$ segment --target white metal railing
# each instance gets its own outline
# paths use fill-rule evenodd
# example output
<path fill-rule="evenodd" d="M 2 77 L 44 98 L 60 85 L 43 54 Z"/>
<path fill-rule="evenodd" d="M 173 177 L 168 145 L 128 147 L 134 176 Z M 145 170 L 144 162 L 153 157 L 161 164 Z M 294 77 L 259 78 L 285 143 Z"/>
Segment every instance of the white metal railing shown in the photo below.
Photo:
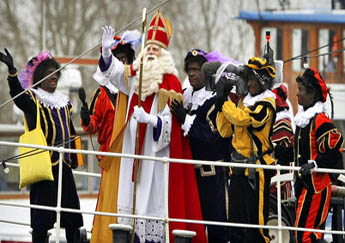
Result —
<path fill-rule="evenodd" d="M 298 171 L 301 167 L 296 167 L 277 165 L 262 165 L 244 164 L 227 162 L 201 161 L 182 159 L 178 159 L 163 157 L 156 157 L 137 155 L 126 154 L 106 152 L 100 152 L 85 150 L 68 149 L 61 147 L 42 146 L 29 144 L 24 144 L 13 142 L 0 141 L 0 146 L 7 146 L 20 147 L 35 148 L 59 152 L 59 167 L 58 190 L 58 199 L 57 206 L 53 207 L 37 205 L 4 202 L 0 202 L 0 205 L 18 207 L 42 209 L 56 211 L 57 213 L 56 242 L 59 243 L 60 231 L 60 222 L 61 212 L 70 212 L 86 214 L 121 217 L 132 218 L 147 219 L 164 221 L 166 229 L 166 242 L 169 243 L 169 222 L 180 222 L 200 224 L 239 227 L 273 229 L 278 230 L 278 242 L 282 243 L 282 230 L 304 231 L 337 234 L 345 234 L 343 231 L 319 230 L 315 229 L 291 227 L 282 225 L 281 194 L 280 182 L 281 182 L 279 175 L 282 170 Z M 257 168 L 273 170 L 277 171 L 277 200 L 278 226 L 257 225 L 238 223 L 230 223 L 211 221 L 183 219 L 169 218 L 168 211 L 168 183 L 169 163 L 178 163 L 208 165 L 245 168 Z M 166 210 L 166 216 L 165 218 L 140 215 L 134 215 L 92 211 L 88 211 L 66 208 L 61 208 L 62 170 L 62 158 L 61 154 L 66 152 L 71 153 L 88 154 L 95 155 L 141 159 L 150 160 L 163 163 L 164 167 L 165 204 Z M 322 168 L 318 168 L 313 171 L 328 173 L 341 173 L 345 174 L 345 170 L 328 169 Z M 91 173 L 74 171 L 75 174 L 100 177 L 100 175 L 95 173 Z M 6 163 L 10 166 L 18 167 L 18 164 L 12 163 Z"/>
<path fill-rule="evenodd" d="M 73 174 L 78 175 L 84 176 L 99 177 L 100 179 L 101 175 L 100 173 L 96 173 L 86 172 L 73 170 Z M 19 164 L 17 163 L 6 162 L 6 165 L 12 167 L 18 167 L 19 169 Z"/>

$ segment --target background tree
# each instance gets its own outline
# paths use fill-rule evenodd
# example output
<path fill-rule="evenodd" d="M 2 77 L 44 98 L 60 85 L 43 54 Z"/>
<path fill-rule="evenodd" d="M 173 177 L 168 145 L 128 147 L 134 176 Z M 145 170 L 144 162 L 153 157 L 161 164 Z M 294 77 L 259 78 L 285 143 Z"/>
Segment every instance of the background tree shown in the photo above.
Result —
<path fill-rule="evenodd" d="M 54 56 L 75 56 L 79 55 L 89 48 L 101 43 L 101 37 L 102 33 L 101 26 L 106 25 L 112 25 L 117 30 L 140 15 L 144 6 L 148 9 L 158 4 L 163 0 L 133 0 L 129 1 L 117 0 L 29 0 L 1 0 L 0 5 L 0 20 L 1 24 L 0 35 L 0 49 L 8 48 L 14 57 L 17 68 L 21 71 L 28 59 L 43 49 L 49 49 Z M 179 77 L 182 81 L 186 76 L 183 72 L 183 60 L 186 52 L 192 48 L 199 48 L 209 52 L 216 50 L 243 63 L 254 53 L 254 37 L 251 27 L 243 21 L 236 18 L 241 9 L 249 10 L 280 9 L 283 2 L 285 9 L 290 8 L 316 6 L 325 6 L 330 7 L 332 1 L 326 0 L 315 0 L 305 3 L 295 0 L 284 1 L 278 0 L 258 0 L 254 1 L 248 0 L 241 1 L 233 0 L 171 0 L 161 7 L 164 14 L 171 22 L 173 34 L 169 49 L 173 55 L 179 71 Z M 98 85 L 91 77 L 97 67 L 85 67 L 79 66 L 82 75 L 83 85 L 86 89 L 88 100 Z M 7 84 L 0 91 L 0 105 L 10 98 Z M 12 114 L 13 102 L 1 107 L 2 114 Z M 12 115 L 0 116 L 0 123 L 13 123 Z M 99 48 L 95 48 L 87 57 L 99 58 Z M 3 64 L 0 68 L 0 75 L 4 80 L 7 76 L 7 70 Z M 138 23 L 129 27 L 129 29 L 140 28 L 140 20 Z M 153 14 L 148 16 L 149 21 Z M 79 108 L 75 108 L 76 114 Z"/>

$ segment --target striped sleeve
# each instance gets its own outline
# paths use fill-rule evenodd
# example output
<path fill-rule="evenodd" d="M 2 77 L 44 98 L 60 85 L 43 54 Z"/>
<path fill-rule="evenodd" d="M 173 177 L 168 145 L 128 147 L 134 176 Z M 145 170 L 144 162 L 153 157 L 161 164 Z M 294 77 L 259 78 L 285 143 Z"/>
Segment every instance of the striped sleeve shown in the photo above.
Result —
<path fill-rule="evenodd" d="M 271 138 L 272 142 L 278 144 L 284 145 L 287 147 L 288 147 L 292 146 L 293 142 L 293 131 L 290 119 L 286 118 L 284 118 L 275 122 L 275 123 L 273 126 L 273 130 Z"/>
<path fill-rule="evenodd" d="M 316 137 L 318 155 L 316 161 L 319 167 L 328 168 L 332 168 L 342 156 L 342 149 L 344 141 L 342 135 L 338 129 L 334 125 L 328 117 L 324 114 L 321 114 L 316 117 L 315 121 Z"/>
<path fill-rule="evenodd" d="M 267 98 L 263 100 L 256 103 L 255 104 L 255 105 L 248 108 L 250 110 L 249 114 L 251 118 L 251 127 L 254 129 L 259 129 L 263 127 L 274 115 L 275 108 L 275 104 L 274 100 L 270 98 Z"/>

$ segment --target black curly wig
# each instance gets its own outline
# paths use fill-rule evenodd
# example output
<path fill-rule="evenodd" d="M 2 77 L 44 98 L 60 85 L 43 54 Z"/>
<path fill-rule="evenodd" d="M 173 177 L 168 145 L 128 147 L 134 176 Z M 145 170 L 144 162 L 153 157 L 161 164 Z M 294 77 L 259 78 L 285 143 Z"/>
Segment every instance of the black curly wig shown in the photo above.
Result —
<path fill-rule="evenodd" d="M 184 65 L 184 72 L 187 73 L 188 71 L 188 66 L 190 63 L 194 63 L 195 62 L 199 64 L 201 68 L 202 66 L 205 62 L 207 62 L 206 58 L 200 55 L 195 55 L 197 56 L 189 56 L 185 58 Z"/>
<path fill-rule="evenodd" d="M 296 79 L 296 82 L 299 83 L 304 84 L 302 85 L 306 87 L 307 94 L 308 92 L 310 94 L 314 92 L 315 93 L 314 98 L 315 96 L 315 102 L 319 101 L 324 102 L 324 98 L 323 98 L 321 86 L 319 85 L 318 81 L 314 76 L 314 71 L 308 68 L 309 69 L 306 69 L 302 76 L 298 76 Z M 320 73 L 321 79 L 322 77 Z"/>
<path fill-rule="evenodd" d="M 50 68 L 52 67 L 56 69 L 59 69 L 60 67 L 59 63 L 53 58 L 47 58 L 47 59 L 41 62 L 37 67 L 34 72 L 33 77 L 33 84 L 35 84 L 46 76 L 46 71 Z M 60 70 L 59 72 L 56 73 L 58 77 L 59 79 L 61 75 L 61 74 Z M 36 88 L 37 88 L 37 86 L 33 87 Z"/>

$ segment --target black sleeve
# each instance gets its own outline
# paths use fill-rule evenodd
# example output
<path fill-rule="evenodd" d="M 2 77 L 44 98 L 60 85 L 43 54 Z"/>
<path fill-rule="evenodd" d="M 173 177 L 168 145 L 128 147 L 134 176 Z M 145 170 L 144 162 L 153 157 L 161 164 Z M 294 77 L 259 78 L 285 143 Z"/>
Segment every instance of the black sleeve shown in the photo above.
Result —
<path fill-rule="evenodd" d="M 14 100 L 14 102 L 18 108 L 22 110 L 25 114 L 30 114 L 36 116 L 36 105 L 29 92 L 25 92 Z M 13 98 L 24 90 L 21 85 L 18 79 L 18 76 L 12 77 L 8 76 L 8 82 L 10 90 L 10 96 Z"/>
<path fill-rule="evenodd" d="M 339 160 L 342 164 L 342 153 L 338 151 L 332 151 L 322 154 L 318 154 L 315 160 L 319 168 L 330 168 L 337 169 L 341 169 L 343 168 L 339 168 Z"/>
<path fill-rule="evenodd" d="M 319 168 L 337 168 L 339 160 L 342 160 L 342 148 L 344 141 L 343 137 L 339 130 L 335 127 L 333 123 L 329 122 L 324 122 L 316 131 L 317 146 L 318 154 L 315 160 Z"/>
<path fill-rule="evenodd" d="M 274 149 L 274 156 L 278 159 L 278 163 L 282 164 L 283 165 L 288 165 L 290 164 L 288 163 L 293 161 L 293 146 L 287 147 L 283 145 L 276 145 Z"/>

